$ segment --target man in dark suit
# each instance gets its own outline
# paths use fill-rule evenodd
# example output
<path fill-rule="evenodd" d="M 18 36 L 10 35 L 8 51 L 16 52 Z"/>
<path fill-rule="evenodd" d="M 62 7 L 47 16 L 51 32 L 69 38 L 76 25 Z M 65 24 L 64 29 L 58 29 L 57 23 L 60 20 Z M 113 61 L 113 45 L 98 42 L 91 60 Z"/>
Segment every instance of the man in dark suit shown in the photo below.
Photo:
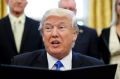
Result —
<path fill-rule="evenodd" d="M 78 32 L 79 32 L 74 13 L 72 11 L 65 9 L 59 8 L 55 8 L 57 9 L 52 9 L 47 11 L 43 17 L 41 23 L 39 27 L 39 29 L 41 32 L 43 39 L 44 44 L 45 46 L 45 50 L 40 50 L 28 53 L 26 53 L 19 55 L 15 56 L 12 61 L 12 64 L 16 65 L 27 66 L 36 67 L 47 68 L 51 70 L 72 70 L 70 69 L 74 68 L 87 66 L 100 65 L 104 63 L 95 58 L 87 56 L 82 55 L 79 53 L 72 51 L 72 48 L 77 37 Z"/>
<path fill-rule="evenodd" d="M 38 30 L 39 24 L 39 22 L 32 19 L 26 16 L 25 17 L 24 10 L 24 9 L 27 4 L 27 0 L 7 0 L 7 2 L 9 6 L 10 10 L 10 14 L 7 15 L 7 16 L 0 20 L 0 63 L 4 64 L 8 64 L 12 63 L 10 62 L 12 57 L 18 54 L 26 52 L 30 52 L 35 50 L 40 49 L 43 47 L 42 39 Z M 18 24 L 17 22 L 18 20 Z"/>
<path fill-rule="evenodd" d="M 98 51 L 98 45 L 97 47 L 98 43 L 97 45 L 98 37 L 96 31 L 83 25 L 78 25 L 79 27 L 79 33 L 77 39 L 75 43 L 75 46 L 73 48 L 74 51 L 79 52 L 85 55 L 91 56 L 99 59 L 100 57 Z M 68 9 L 72 11 L 76 14 L 77 11 L 76 6 L 75 0 L 60 0 L 59 3 L 59 8 L 61 8 Z"/>

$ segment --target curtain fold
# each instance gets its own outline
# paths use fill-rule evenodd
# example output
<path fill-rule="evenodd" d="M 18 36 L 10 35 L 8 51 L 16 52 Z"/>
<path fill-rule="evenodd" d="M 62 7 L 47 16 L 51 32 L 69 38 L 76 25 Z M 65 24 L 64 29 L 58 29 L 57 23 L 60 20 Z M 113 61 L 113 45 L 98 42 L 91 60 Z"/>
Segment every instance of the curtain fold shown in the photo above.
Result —
<path fill-rule="evenodd" d="M 0 0 L 0 19 L 6 15 L 6 0 Z"/>
<path fill-rule="evenodd" d="M 89 13 L 88 18 L 88 26 L 90 26 L 92 28 L 96 29 L 96 30 L 99 36 L 99 34 L 100 34 L 102 29 L 108 27 L 110 25 L 112 18 L 112 0 L 87 0 L 89 1 L 89 5 L 88 10 L 89 8 L 89 12 L 88 15 Z"/>

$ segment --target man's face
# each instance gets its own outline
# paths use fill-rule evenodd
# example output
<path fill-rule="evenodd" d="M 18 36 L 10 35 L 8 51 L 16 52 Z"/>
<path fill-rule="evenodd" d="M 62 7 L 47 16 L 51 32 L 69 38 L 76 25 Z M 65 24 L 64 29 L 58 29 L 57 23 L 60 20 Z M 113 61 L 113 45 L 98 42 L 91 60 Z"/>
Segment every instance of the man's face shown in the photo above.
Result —
<path fill-rule="evenodd" d="M 62 8 L 67 9 L 73 11 L 76 15 L 76 5 L 74 1 L 72 0 L 67 1 L 63 0 L 61 0 L 60 5 L 59 3 L 59 8 Z"/>
<path fill-rule="evenodd" d="M 15 13 L 22 14 L 24 11 L 25 7 L 27 3 L 27 0 L 8 0 L 8 4 L 10 8 L 10 11 L 15 14 Z"/>
<path fill-rule="evenodd" d="M 60 59 L 66 56 L 66 54 L 67 56 L 71 48 L 73 43 L 76 39 L 77 35 L 74 28 L 72 26 L 72 20 L 70 18 L 66 17 L 50 16 L 48 16 L 45 20 L 43 24 L 42 33 L 43 39 L 45 46 L 46 49 L 49 54 L 59 59 Z"/>

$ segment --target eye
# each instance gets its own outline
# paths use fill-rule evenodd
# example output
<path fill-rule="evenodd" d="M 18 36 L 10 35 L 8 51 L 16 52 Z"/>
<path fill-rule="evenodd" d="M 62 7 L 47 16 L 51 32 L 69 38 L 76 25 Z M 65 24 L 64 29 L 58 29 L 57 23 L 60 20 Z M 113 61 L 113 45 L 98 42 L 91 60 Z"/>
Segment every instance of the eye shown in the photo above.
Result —
<path fill-rule="evenodd" d="M 65 27 L 66 26 L 62 25 L 58 28 L 62 29 L 65 28 Z"/>
<path fill-rule="evenodd" d="M 44 28 L 45 31 L 50 32 L 53 28 L 53 26 L 51 25 L 45 25 Z"/>
<path fill-rule="evenodd" d="M 45 29 L 51 29 L 51 27 L 45 27 Z"/>
<path fill-rule="evenodd" d="M 60 24 L 58 28 L 61 30 L 65 30 L 65 25 L 62 24 L 61 26 Z"/>

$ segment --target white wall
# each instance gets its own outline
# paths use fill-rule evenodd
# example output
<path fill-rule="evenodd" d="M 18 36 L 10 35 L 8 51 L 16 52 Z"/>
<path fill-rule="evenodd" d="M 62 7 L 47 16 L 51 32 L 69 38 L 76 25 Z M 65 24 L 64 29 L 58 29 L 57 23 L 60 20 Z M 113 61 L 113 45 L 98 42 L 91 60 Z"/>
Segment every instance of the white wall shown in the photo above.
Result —
<path fill-rule="evenodd" d="M 45 12 L 47 10 L 51 8 L 55 8 L 58 7 L 58 1 L 60 0 L 28 0 L 28 4 L 25 10 L 25 13 L 29 16 L 34 18 L 41 19 L 41 18 Z M 78 20 L 82 20 L 80 19 L 84 20 L 85 20 L 85 19 L 87 16 L 87 9 L 86 11 L 87 7 L 86 9 L 87 5 L 87 0 L 76 0 L 77 9 L 78 11 L 77 10 L 77 15 L 76 15 Z"/>
<path fill-rule="evenodd" d="M 40 20 L 43 15 L 46 11 L 47 10 L 51 8 L 57 8 L 58 6 L 58 1 L 60 0 L 28 0 L 28 4 L 26 8 L 25 7 L 25 12 L 27 16 L 34 18 L 38 20 Z M 74 0 L 76 1 L 77 11 L 77 15 L 76 16 L 78 20 L 78 23 L 82 24 L 81 23 L 83 24 L 83 21 L 85 25 L 87 22 L 88 4 L 87 5 L 88 0 Z M 9 13 L 9 10 L 8 11 Z"/>

